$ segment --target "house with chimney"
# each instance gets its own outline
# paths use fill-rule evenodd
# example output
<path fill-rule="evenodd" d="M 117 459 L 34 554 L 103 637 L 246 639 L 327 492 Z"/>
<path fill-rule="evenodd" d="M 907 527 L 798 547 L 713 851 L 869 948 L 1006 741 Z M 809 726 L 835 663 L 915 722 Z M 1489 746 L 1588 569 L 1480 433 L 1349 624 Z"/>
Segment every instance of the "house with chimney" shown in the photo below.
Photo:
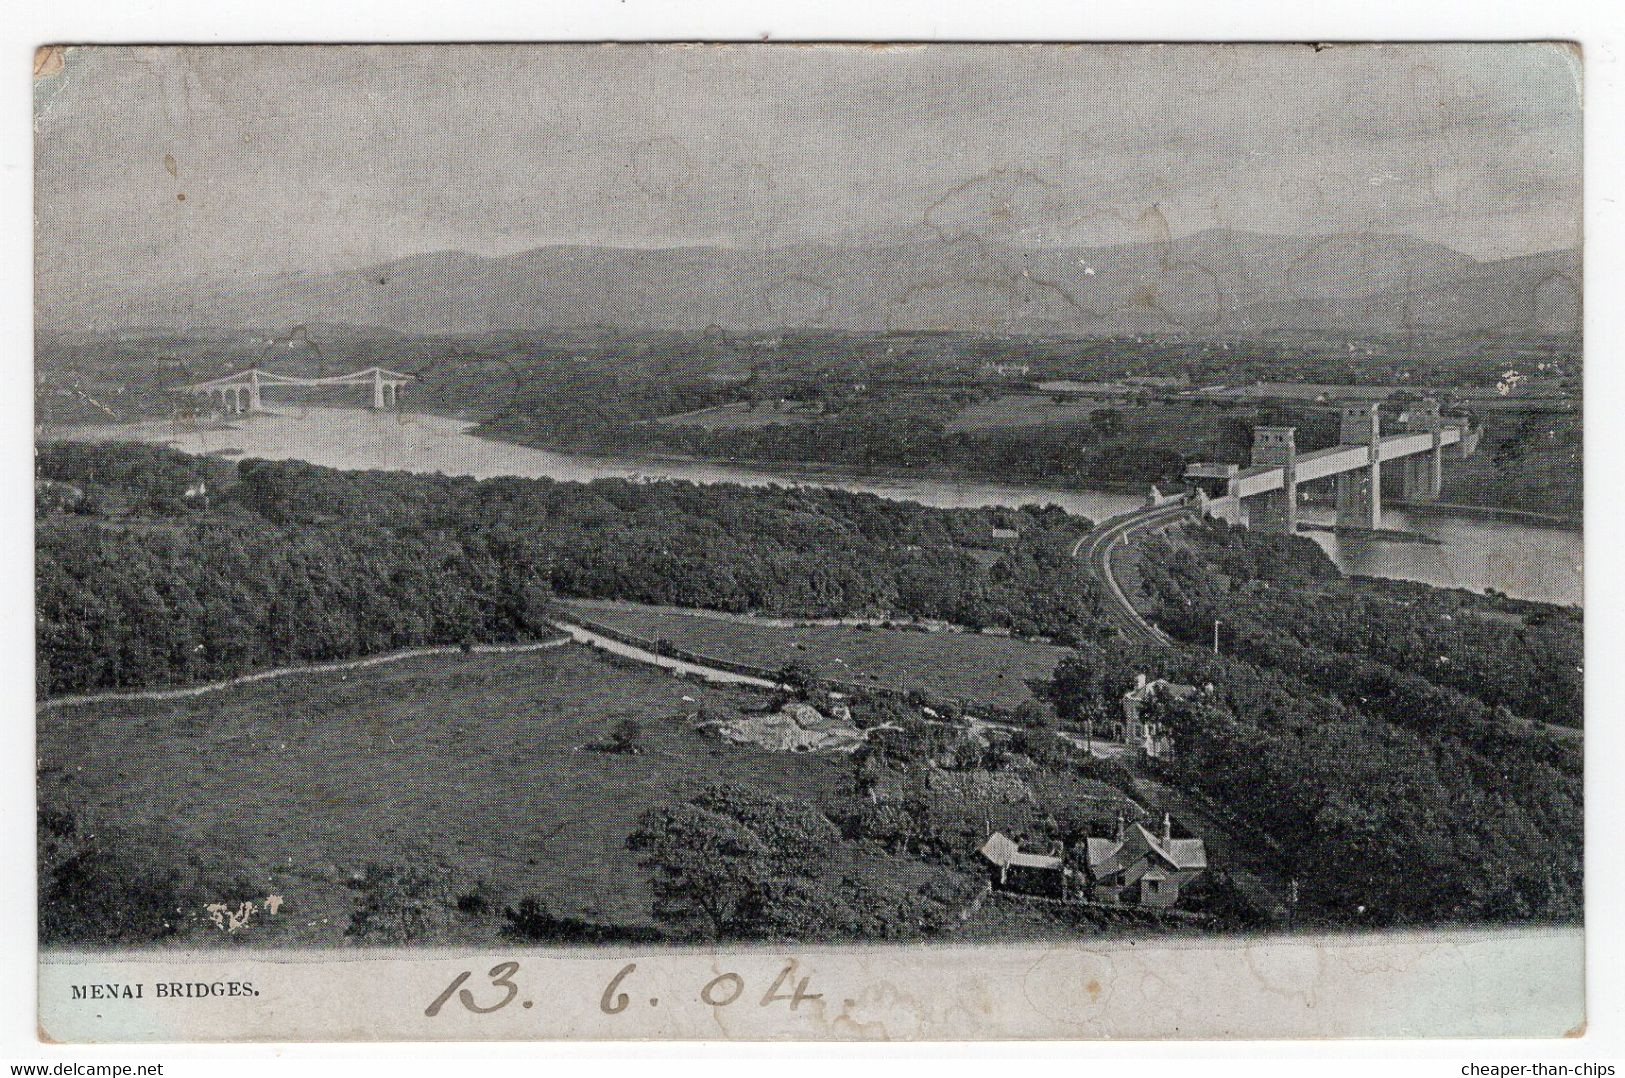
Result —
<path fill-rule="evenodd" d="M 1137 675 L 1135 688 L 1126 692 L 1122 699 L 1123 719 L 1122 740 L 1127 746 L 1151 758 L 1164 758 L 1171 755 L 1173 747 L 1171 737 L 1161 724 L 1146 717 L 1146 706 L 1160 694 L 1175 700 L 1186 700 L 1199 691 L 1193 686 L 1176 683 L 1160 678 L 1149 680 L 1143 673 Z"/>
<path fill-rule="evenodd" d="M 1087 876 L 1092 900 L 1104 903 L 1166 908 L 1178 905 L 1181 893 L 1208 867 L 1205 843 L 1201 838 L 1173 838 L 1171 817 L 1165 812 L 1159 832 L 1154 832 L 1138 823 L 1128 824 L 1119 816 L 1116 836 L 1112 838 L 1088 837 L 1086 845 Z"/>

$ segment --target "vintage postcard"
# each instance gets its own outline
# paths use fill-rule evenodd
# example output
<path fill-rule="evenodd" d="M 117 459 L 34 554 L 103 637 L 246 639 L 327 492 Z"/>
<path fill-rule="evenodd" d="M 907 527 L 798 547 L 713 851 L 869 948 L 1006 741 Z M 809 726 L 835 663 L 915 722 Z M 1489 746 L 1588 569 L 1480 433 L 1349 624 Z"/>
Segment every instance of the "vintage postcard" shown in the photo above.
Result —
<path fill-rule="evenodd" d="M 47 47 L 36 56 L 36 678 L 40 1028 L 50 1041 L 645 1038 L 1560 1037 L 1584 1030 L 1581 52 L 1565 42 L 1375 45 L 655 45 Z"/>

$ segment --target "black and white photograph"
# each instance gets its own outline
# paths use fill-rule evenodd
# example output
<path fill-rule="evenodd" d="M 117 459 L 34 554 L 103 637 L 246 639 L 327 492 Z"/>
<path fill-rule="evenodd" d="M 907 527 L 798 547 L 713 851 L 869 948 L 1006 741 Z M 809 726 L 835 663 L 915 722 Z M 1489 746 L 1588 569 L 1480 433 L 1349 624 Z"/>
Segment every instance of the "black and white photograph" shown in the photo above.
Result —
<path fill-rule="evenodd" d="M 41 1027 L 67 1041 L 401 1036 L 681 1037 L 738 1027 L 761 1037 L 1560 1036 L 1585 1023 L 1582 52 L 1551 41 L 1401 44 L 551 44 L 47 46 L 34 59 L 34 516 L 37 868 Z M 403 1016 L 301 1025 L 271 979 L 377 957 L 402 962 Z M 950 1006 L 863 988 L 853 968 L 936 961 Z M 552 960 L 587 963 L 580 1021 L 557 1019 L 537 972 Z M 1292 981 L 1304 957 L 1396 979 L 1367 995 Z M 1183 1018 L 1176 987 L 1187 974 L 1210 1018 Z M 1289 970 L 1226 981 L 1224 960 Z M 997 971 L 1030 952 L 1013 993 Z M 216 972 L 138 977 L 142 964 Z"/>

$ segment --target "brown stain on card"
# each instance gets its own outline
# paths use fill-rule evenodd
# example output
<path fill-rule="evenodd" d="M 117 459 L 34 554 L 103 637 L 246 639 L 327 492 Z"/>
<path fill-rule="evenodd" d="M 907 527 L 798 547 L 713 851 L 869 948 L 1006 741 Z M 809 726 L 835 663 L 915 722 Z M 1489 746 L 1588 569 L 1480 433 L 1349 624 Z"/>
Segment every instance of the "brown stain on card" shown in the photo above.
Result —
<path fill-rule="evenodd" d="M 33 64 L 33 76 L 36 80 L 53 76 L 61 72 L 64 66 L 65 47 L 60 45 L 47 45 L 36 48 Z"/>

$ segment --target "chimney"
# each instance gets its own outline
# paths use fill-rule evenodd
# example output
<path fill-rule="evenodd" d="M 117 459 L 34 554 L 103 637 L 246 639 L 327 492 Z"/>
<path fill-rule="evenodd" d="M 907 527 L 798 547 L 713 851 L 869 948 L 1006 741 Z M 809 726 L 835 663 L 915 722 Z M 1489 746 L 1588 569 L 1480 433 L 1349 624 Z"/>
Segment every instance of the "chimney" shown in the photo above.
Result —
<path fill-rule="evenodd" d="M 1124 815 L 1120 809 L 1116 818 L 1116 823 L 1115 840 L 1121 843 L 1124 839 L 1126 825 Z"/>
<path fill-rule="evenodd" d="M 1166 842 L 1170 841 L 1172 837 L 1171 830 L 1171 815 L 1165 812 L 1162 824 L 1162 840 Z"/>

